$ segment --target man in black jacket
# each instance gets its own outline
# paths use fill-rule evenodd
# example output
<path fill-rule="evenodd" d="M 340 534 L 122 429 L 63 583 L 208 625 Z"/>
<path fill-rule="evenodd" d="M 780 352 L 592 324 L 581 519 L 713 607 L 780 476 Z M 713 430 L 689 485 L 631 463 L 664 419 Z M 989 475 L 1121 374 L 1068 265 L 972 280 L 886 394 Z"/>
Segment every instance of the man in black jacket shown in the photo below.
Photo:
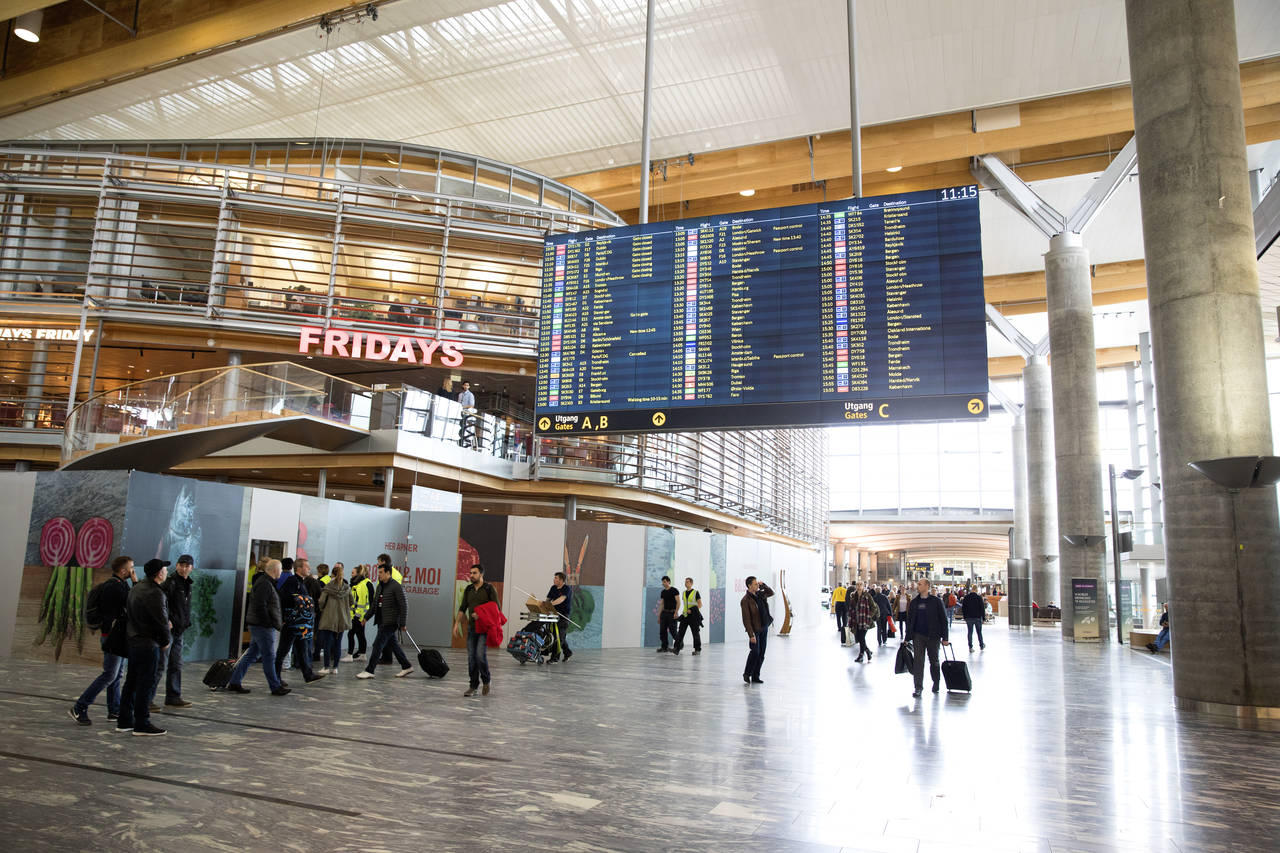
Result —
<path fill-rule="evenodd" d="M 890 602 L 883 588 L 873 587 L 873 597 L 879 611 L 877 622 L 877 634 L 878 646 L 883 646 L 888 641 L 888 630 L 887 621 L 891 612 Z"/>
<path fill-rule="evenodd" d="M 299 558 L 293 562 L 293 571 L 277 588 L 283 616 L 283 625 L 275 658 L 277 677 L 281 677 L 284 657 L 293 651 L 293 665 L 302 671 L 305 682 L 309 684 L 325 677 L 312 670 L 312 639 L 315 622 L 315 599 L 311 597 L 306 581 L 310 571 L 307 559 Z"/>
<path fill-rule="evenodd" d="M 127 620 L 128 666 L 117 724 L 117 731 L 132 731 L 134 735 L 164 735 L 166 730 L 154 726 L 150 719 L 150 701 L 155 689 L 160 654 L 168 649 L 171 641 L 167 600 L 162 586 L 167 576 L 168 561 L 152 559 L 143 566 L 146 578 L 131 589 L 126 603 L 125 616 Z"/>
<path fill-rule="evenodd" d="M 129 584 L 136 579 L 133 560 L 127 556 L 118 556 L 111 564 L 111 577 L 104 581 L 97 593 L 97 610 L 101 617 L 100 644 L 103 650 L 103 670 L 81 695 L 70 711 L 71 717 L 80 725 L 91 725 L 87 712 L 99 693 L 105 688 L 109 722 L 118 719 L 121 697 L 121 683 L 126 657 L 114 653 L 107 648 L 107 640 L 116 621 L 123 617 L 129 591 Z"/>
<path fill-rule="evenodd" d="M 159 667 L 165 674 L 166 691 L 164 704 L 169 707 L 186 708 L 193 704 L 181 696 L 181 679 L 183 644 L 183 632 L 192 625 L 190 604 L 192 583 L 190 576 L 194 568 L 192 555 L 182 554 L 176 563 L 174 573 L 170 574 L 162 586 L 166 596 L 172 641 L 167 653 L 160 656 Z"/>
<path fill-rule="evenodd" d="M 967 625 L 969 651 L 973 652 L 973 634 L 976 627 L 980 649 L 986 649 L 982 631 L 985 615 L 986 601 L 972 586 L 961 601 L 961 611 Z"/>
<path fill-rule="evenodd" d="M 912 696 L 919 697 L 923 690 L 924 656 L 928 654 L 934 694 L 939 692 L 940 667 L 939 660 L 939 644 L 949 645 L 948 622 L 946 610 L 941 600 L 931 592 L 931 583 L 926 579 L 921 579 L 917 582 L 918 596 L 910 602 L 904 626 L 904 641 L 913 642 L 914 660 L 913 672 L 915 689 Z"/>
<path fill-rule="evenodd" d="M 230 676 L 226 689 L 230 693 L 250 693 L 249 688 L 242 687 L 242 679 L 252 664 L 261 658 L 265 675 L 273 696 L 283 696 L 291 691 L 280 682 L 275 665 L 276 646 L 283 623 L 279 597 L 275 585 L 282 572 L 281 561 L 272 559 L 268 561 L 263 569 L 255 574 L 246 611 L 246 621 L 251 637 L 251 643 Z"/>
<path fill-rule="evenodd" d="M 395 676 L 405 677 L 414 671 L 397 640 L 397 632 L 406 628 L 407 604 L 401 584 L 393 579 L 391 565 L 379 564 L 379 584 L 374 596 L 372 608 L 378 632 L 369 656 L 366 669 L 357 674 L 357 678 L 365 679 L 374 678 L 375 670 L 384 648 L 389 648 L 402 668 Z"/>

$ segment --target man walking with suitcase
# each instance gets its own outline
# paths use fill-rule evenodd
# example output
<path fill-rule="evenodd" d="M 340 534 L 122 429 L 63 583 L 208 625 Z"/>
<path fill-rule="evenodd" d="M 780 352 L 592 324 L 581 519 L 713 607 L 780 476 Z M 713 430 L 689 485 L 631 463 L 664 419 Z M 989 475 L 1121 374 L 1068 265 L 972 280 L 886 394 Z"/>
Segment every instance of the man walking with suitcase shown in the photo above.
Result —
<path fill-rule="evenodd" d="M 407 626 L 407 604 L 402 585 L 392 578 L 392 568 L 389 563 L 378 565 L 379 585 L 374 596 L 373 613 L 378 632 L 369 655 L 366 669 L 357 674 L 357 678 L 368 679 L 375 677 L 375 670 L 384 650 L 389 648 L 401 668 L 395 677 L 405 677 L 414 671 L 397 640 L 397 632 Z"/>
<path fill-rule="evenodd" d="M 934 694 L 939 692 L 940 667 L 939 660 L 939 645 L 949 645 L 948 619 L 945 607 L 940 599 L 932 594 L 930 581 L 923 578 L 917 581 L 918 596 L 911 600 L 903 625 L 904 642 L 913 642 L 914 658 L 914 687 L 913 698 L 922 696 L 925 657 L 927 651 Z"/>

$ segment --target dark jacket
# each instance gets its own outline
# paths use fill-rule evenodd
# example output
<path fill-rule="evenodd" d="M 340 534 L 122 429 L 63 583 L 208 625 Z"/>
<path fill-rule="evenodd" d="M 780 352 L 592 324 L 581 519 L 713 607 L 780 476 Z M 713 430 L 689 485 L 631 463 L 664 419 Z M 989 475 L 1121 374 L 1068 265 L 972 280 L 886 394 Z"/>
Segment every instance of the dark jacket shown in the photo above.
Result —
<path fill-rule="evenodd" d="M 879 591 L 874 594 L 874 598 L 879 610 L 879 618 L 883 619 L 888 618 L 891 614 L 891 608 L 888 596 Z"/>
<path fill-rule="evenodd" d="M 764 627 L 766 629 L 771 625 L 773 621 L 767 599 L 773 596 L 774 592 L 763 582 L 759 582 L 758 589 L 755 595 L 757 600 Z"/>
<path fill-rule="evenodd" d="M 948 626 L 945 607 L 938 596 L 931 594 L 927 596 L 917 596 L 910 603 L 905 621 L 905 640 L 913 640 L 915 633 L 914 628 L 917 611 L 921 607 L 925 607 L 927 611 L 928 627 L 928 637 L 944 640 L 949 640 Z"/>
<path fill-rule="evenodd" d="M 319 578 L 314 575 L 308 575 L 304 580 L 308 595 L 318 604 L 321 592 L 325 585 L 321 582 Z"/>
<path fill-rule="evenodd" d="M 129 582 L 113 575 L 104 582 L 100 593 L 99 606 L 102 619 L 101 631 L 102 635 L 109 635 L 115 622 L 121 617 L 125 615 L 126 606 L 130 587 Z"/>
<path fill-rule="evenodd" d="M 129 593 L 126 609 L 128 621 L 127 637 L 131 645 L 153 643 L 161 647 L 168 646 L 171 641 L 167 600 L 163 588 L 152 579 L 148 578 L 133 586 Z"/>
<path fill-rule="evenodd" d="M 192 624 L 190 603 L 193 581 L 189 578 L 184 579 L 176 573 L 169 576 L 161 587 L 164 591 L 167 599 L 169 618 L 171 625 L 171 633 L 175 636 L 180 636 Z"/>
<path fill-rule="evenodd" d="M 249 625 L 272 628 L 280 631 L 283 626 L 280 598 L 272 580 L 265 572 L 261 571 L 255 574 L 249 598 L 245 622 Z"/>
<path fill-rule="evenodd" d="M 753 635 L 757 634 L 765 630 L 772 621 L 766 601 L 774 593 L 765 584 L 761 583 L 758 590 L 754 595 L 750 592 L 745 593 L 740 603 L 743 623 L 746 631 Z"/>
<path fill-rule="evenodd" d="M 402 585 L 393 579 L 384 582 L 380 582 L 374 596 L 374 624 L 383 627 L 394 627 L 402 629 L 406 626 L 407 610 L 407 604 Z"/>
<path fill-rule="evenodd" d="M 296 594 L 311 596 L 305 580 L 292 572 L 280 580 L 276 587 L 279 599 L 283 605 L 288 606 L 292 603 L 292 596 Z"/>
<path fill-rule="evenodd" d="M 962 615 L 967 620 L 977 620 L 982 621 L 985 617 L 985 611 L 986 603 L 984 598 L 980 594 L 975 591 L 971 591 L 962 598 L 961 603 Z"/>

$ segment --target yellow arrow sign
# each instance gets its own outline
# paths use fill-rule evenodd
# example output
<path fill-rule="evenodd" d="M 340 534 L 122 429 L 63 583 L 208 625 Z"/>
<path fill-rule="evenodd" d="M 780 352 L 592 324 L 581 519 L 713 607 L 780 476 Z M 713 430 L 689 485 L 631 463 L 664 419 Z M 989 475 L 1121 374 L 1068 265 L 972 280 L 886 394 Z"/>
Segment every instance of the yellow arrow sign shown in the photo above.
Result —
<path fill-rule="evenodd" d="M 968 402 L 967 407 L 969 412 L 976 415 L 982 413 L 985 407 L 985 402 L 980 398 L 973 398 Z"/>
<path fill-rule="evenodd" d="M 656 412 L 651 416 L 652 423 L 656 426 L 660 426 L 664 425 L 666 421 L 666 415 L 662 412 Z"/>
<path fill-rule="evenodd" d="M 549 430 L 551 426 L 551 422 L 549 418 L 544 416 L 538 420 L 538 430 L 543 431 Z"/>

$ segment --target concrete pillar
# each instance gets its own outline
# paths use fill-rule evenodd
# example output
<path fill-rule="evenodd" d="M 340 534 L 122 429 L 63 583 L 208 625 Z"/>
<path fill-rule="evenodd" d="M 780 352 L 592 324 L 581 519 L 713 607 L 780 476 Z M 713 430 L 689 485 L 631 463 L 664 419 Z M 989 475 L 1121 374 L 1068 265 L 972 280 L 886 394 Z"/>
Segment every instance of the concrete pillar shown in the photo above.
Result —
<path fill-rule="evenodd" d="M 394 485 L 395 471 L 394 467 L 388 466 L 384 468 L 384 486 L 383 507 L 387 508 L 391 507 L 394 490 Z"/>
<path fill-rule="evenodd" d="M 1010 545 L 1012 558 L 1028 559 L 1030 555 L 1029 525 L 1027 492 L 1028 482 L 1026 447 L 1026 431 L 1025 418 L 1022 412 L 1017 412 L 1011 432 L 1012 453 L 1014 518 L 1013 535 Z"/>
<path fill-rule="evenodd" d="M 20 473 L 30 472 L 31 468 L 31 464 L 29 460 L 16 460 L 14 464 L 14 471 Z"/>
<path fill-rule="evenodd" d="M 319 468 L 317 476 L 317 497 L 324 499 L 326 497 L 327 485 L 327 468 Z"/>
<path fill-rule="evenodd" d="M 1109 642 L 1105 534 L 1096 361 L 1089 254 L 1076 234 L 1068 232 L 1052 237 L 1045 259 L 1051 362 L 1055 459 L 1058 503 L 1059 569 L 1058 602 L 1062 609 L 1061 635 L 1070 640 L 1074 635 L 1071 583 L 1073 578 L 1093 578 L 1099 582 L 1097 613 L 1100 642 Z M 1070 545 L 1062 538 L 1068 535 L 1098 537 L 1095 545 Z"/>
<path fill-rule="evenodd" d="M 1175 703 L 1180 707 L 1243 716 L 1277 713 L 1280 708 L 1280 531 L 1274 488 L 1245 489 L 1234 496 L 1188 467 L 1189 461 L 1273 453 L 1242 110 L 1233 0 L 1125 0 L 1135 119 L 1141 173 L 1140 184 L 1158 413 L 1171 624 L 1176 637 L 1173 665 Z"/>
<path fill-rule="evenodd" d="M 26 429 L 35 429 L 44 392 L 44 387 L 47 368 L 48 350 L 48 342 L 44 340 L 38 340 L 33 344 L 28 375 L 28 384 L 26 394 L 27 399 L 24 405 L 22 426 Z"/>
<path fill-rule="evenodd" d="M 242 364 L 243 358 L 241 352 L 233 351 L 228 353 L 227 363 L 232 369 L 226 372 L 221 393 L 221 405 L 218 407 L 224 416 L 229 416 L 238 410 L 240 405 L 240 372 L 237 368 Z"/>
<path fill-rule="evenodd" d="M 1028 518 L 1028 542 L 1031 567 L 1031 598 L 1039 604 L 1059 603 L 1058 567 L 1059 547 L 1057 520 L 1057 498 L 1054 453 L 1054 430 L 1049 366 L 1043 358 L 1033 356 L 1023 369 Z"/>
<path fill-rule="evenodd" d="M 567 521 L 577 521 L 577 498 L 573 495 L 566 495 L 564 498 L 564 519 Z"/>

